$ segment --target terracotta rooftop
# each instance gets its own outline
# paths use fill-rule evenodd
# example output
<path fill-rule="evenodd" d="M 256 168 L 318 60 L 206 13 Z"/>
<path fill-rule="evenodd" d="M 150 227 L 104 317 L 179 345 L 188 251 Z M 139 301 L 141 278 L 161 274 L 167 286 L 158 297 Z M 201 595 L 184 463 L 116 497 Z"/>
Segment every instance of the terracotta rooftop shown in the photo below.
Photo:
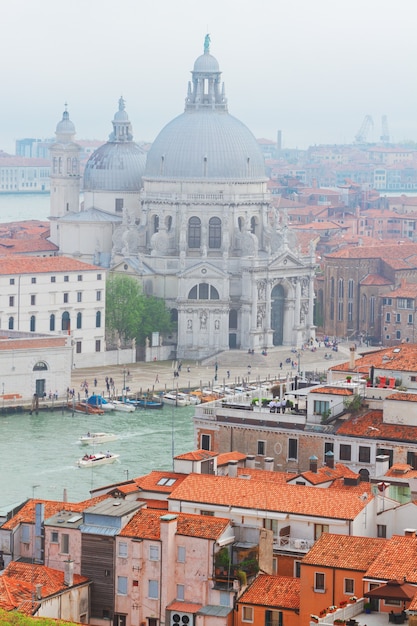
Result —
<path fill-rule="evenodd" d="M 387 542 L 386 539 L 323 533 L 303 559 L 302 564 L 336 568 L 348 570 L 366 571 L 384 548 Z"/>
<path fill-rule="evenodd" d="M 392 291 L 386 292 L 386 297 L 395 298 L 408 298 L 415 299 L 417 296 L 417 284 L 412 284 L 408 283 L 398 287 Z"/>
<path fill-rule="evenodd" d="M 399 424 L 392 424 L 383 422 L 383 415 L 381 410 L 372 410 L 361 416 L 353 417 L 343 423 L 337 430 L 337 434 L 351 436 L 364 437 L 372 439 L 396 441 L 409 442 L 415 442 L 417 438 L 417 426 L 411 426 Z"/>
<path fill-rule="evenodd" d="M 375 559 L 369 567 L 366 573 L 366 578 L 377 579 L 385 581 L 394 579 L 398 579 L 402 580 L 406 578 L 407 582 L 417 584 L 417 537 L 394 535 L 386 544 L 383 550 L 379 552 Z"/>
<path fill-rule="evenodd" d="M 187 536 L 212 540 L 216 540 L 226 529 L 231 522 L 227 519 L 212 516 L 194 515 L 179 513 L 168 513 L 177 517 L 177 535 Z M 159 511 L 144 509 L 140 509 L 126 525 L 119 534 L 119 536 L 131 537 L 156 540 L 160 539 L 160 518 L 168 514 L 167 511 Z"/>
<path fill-rule="evenodd" d="M 238 468 L 238 476 L 250 476 L 258 480 L 268 482 L 285 483 L 290 477 L 295 475 L 285 472 L 281 471 L 269 471 L 262 469 L 253 469 L 245 467 L 246 468 Z"/>
<path fill-rule="evenodd" d="M 24 523 L 33 524 L 35 521 L 35 507 L 37 503 L 42 503 L 44 506 L 44 519 L 46 520 L 61 511 L 71 511 L 81 513 L 87 508 L 99 502 L 108 497 L 107 495 L 104 495 L 77 503 L 32 499 L 28 500 L 20 510 L 9 520 L 4 523 L 1 527 L 2 529 L 11 530 L 15 528 L 20 524 Z"/>
<path fill-rule="evenodd" d="M 246 454 L 236 451 L 232 452 L 218 454 L 217 459 L 217 467 L 223 466 L 228 464 L 230 460 L 231 461 L 242 461 L 246 460 L 247 456 Z"/>
<path fill-rule="evenodd" d="M 245 479 L 220 476 L 191 474 L 177 487 L 169 497 L 171 501 L 180 500 L 184 502 L 192 502 L 200 505 L 209 504 L 228 507 L 232 506 L 247 509 L 283 512 L 309 516 L 314 515 L 322 517 L 338 519 L 354 519 L 365 506 L 364 502 L 356 496 L 349 498 L 344 490 L 317 489 L 313 487 L 297 485 L 289 485 L 278 482 L 259 480 L 255 478 Z"/>
<path fill-rule="evenodd" d="M 377 274 L 369 274 L 359 282 L 363 286 L 381 286 L 388 285 L 392 284 L 392 281 L 384 277 Z"/>
<path fill-rule="evenodd" d="M 263 574 L 259 574 L 249 588 L 242 594 L 238 600 L 239 604 L 263 606 L 284 609 L 298 609 L 300 602 L 300 579 L 287 576 L 283 576 Z"/>
<path fill-rule="evenodd" d="M 10 256 L 12 257 L 3 258 L 0 265 L 0 275 L 19 274 L 26 274 L 79 271 L 103 271 L 103 268 L 82 262 L 76 259 L 62 256 L 56 257 L 17 256 Z"/>
<path fill-rule="evenodd" d="M 144 476 L 134 479 L 137 486 L 141 491 L 150 491 L 164 493 L 168 494 L 184 480 L 187 475 L 180 473 L 176 473 L 168 471 L 157 471 L 155 470 Z"/>
<path fill-rule="evenodd" d="M 175 459 L 184 460 L 197 461 L 201 461 L 217 457 L 219 453 L 212 452 L 207 450 L 199 449 L 197 450 L 181 454 L 174 457 Z"/>
<path fill-rule="evenodd" d="M 41 565 L 24 563 L 16 561 L 11 561 L 0 577 L 0 606 L 9 611 L 19 608 L 19 611 L 30 615 L 37 608 L 38 604 L 33 602 L 33 596 L 34 586 L 41 585 L 43 598 L 55 595 L 61 592 L 68 590 L 68 586 L 64 582 L 64 572 Z M 77 574 L 73 574 L 73 583 L 74 586 L 88 582 L 88 578 Z"/>
<path fill-rule="evenodd" d="M 398 371 L 417 372 L 417 344 L 408 343 L 397 346 L 382 349 L 363 354 L 363 355 L 355 360 L 355 364 L 354 371 L 369 372 L 372 365 L 376 370 L 380 370 Z M 333 371 L 353 372 L 349 361 L 329 368 Z"/>
<path fill-rule="evenodd" d="M 288 481 L 293 481 L 298 478 L 302 477 L 313 485 L 321 484 L 328 482 L 332 482 L 339 478 L 357 478 L 358 474 L 354 472 L 349 468 L 342 464 L 335 464 L 334 468 L 326 466 L 319 467 L 316 472 L 309 470 L 296 475 L 290 475 Z"/>
<path fill-rule="evenodd" d="M 394 477 L 409 478 L 413 478 L 417 476 L 417 470 L 413 469 L 411 465 L 404 463 L 396 463 L 391 466 L 385 473 L 385 477 Z"/>
<path fill-rule="evenodd" d="M 341 258 L 357 259 L 376 258 L 381 258 L 388 264 L 398 269 L 404 268 L 405 269 L 415 268 L 417 265 L 417 243 L 392 244 L 390 243 L 384 245 L 365 247 L 344 247 L 343 249 L 324 255 L 328 258 L 334 259 Z"/>

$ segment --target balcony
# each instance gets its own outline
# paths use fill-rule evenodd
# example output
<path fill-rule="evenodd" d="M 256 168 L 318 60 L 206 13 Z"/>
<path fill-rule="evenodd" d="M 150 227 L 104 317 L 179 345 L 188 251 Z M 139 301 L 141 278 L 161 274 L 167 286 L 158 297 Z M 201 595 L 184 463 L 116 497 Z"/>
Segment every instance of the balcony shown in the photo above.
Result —
<path fill-rule="evenodd" d="M 315 540 L 311 539 L 301 538 L 296 538 L 288 536 L 282 536 L 280 537 L 274 537 L 274 541 L 273 546 L 274 551 L 279 551 L 296 552 L 306 554 L 311 548 L 314 544 Z"/>

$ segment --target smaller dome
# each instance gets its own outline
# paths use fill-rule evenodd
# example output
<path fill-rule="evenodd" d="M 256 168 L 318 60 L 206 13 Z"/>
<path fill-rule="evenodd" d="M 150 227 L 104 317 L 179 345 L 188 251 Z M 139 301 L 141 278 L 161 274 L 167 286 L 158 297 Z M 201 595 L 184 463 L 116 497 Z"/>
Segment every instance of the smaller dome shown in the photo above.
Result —
<path fill-rule="evenodd" d="M 123 98 L 124 97 L 120 97 L 119 102 L 119 106 L 118 111 L 115 113 L 114 117 L 114 121 L 125 122 L 129 122 L 129 118 L 127 113 L 125 109 L 125 102 Z"/>
<path fill-rule="evenodd" d="M 146 162 L 146 154 L 139 145 L 133 142 L 120 143 L 118 142 L 108 142 L 99 148 L 92 154 L 87 162 L 84 173 L 84 191 L 117 191 L 121 192 L 134 191 L 140 191 L 142 184 L 142 177 L 144 173 Z"/>
<path fill-rule="evenodd" d="M 65 110 L 63 114 L 62 120 L 57 124 L 56 130 L 56 134 L 71 134 L 69 135 L 75 134 L 75 127 L 74 125 L 69 118 L 69 114 L 67 110 Z"/>
<path fill-rule="evenodd" d="M 197 58 L 194 64 L 193 71 L 201 73 L 212 72 L 219 73 L 219 66 L 218 62 L 215 57 L 212 56 L 209 52 L 205 52 L 205 53 Z"/>

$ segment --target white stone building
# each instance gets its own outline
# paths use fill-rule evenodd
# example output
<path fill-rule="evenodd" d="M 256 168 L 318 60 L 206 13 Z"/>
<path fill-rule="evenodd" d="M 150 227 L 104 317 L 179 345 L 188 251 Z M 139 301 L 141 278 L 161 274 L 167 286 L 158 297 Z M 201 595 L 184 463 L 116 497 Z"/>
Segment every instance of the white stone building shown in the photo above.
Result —
<path fill-rule="evenodd" d="M 294 234 L 287 228 L 286 217 L 271 207 L 263 156 L 255 138 L 245 125 L 228 113 L 228 107 L 218 62 L 210 53 L 210 41 L 207 35 L 203 53 L 195 62 L 186 98 L 185 111 L 165 126 L 154 141 L 145 161 L 143 152 L 132 140 L 131 128 L 122 99 L 113 122 L 113 131 L 109 141 L 90 157 L 84 175 L 84 209 L 65 212 L 62 200 L 52 197 L 51 215 L 58 221 L 54 240 L 64 254 L 71 254 L 119 272 L 133 273 L 143 286 L 144 292 L 164 299 L 177 325 L 177 357 L 198 359 L 231 348 L 260 350 L 278 345 L 299 346 L 314 336 L 313 316 L 315 255 L 313 249 L 301 252 Z M 74 179 L 67 174 L 67 184 L 72 187 Z"/>
<path fill-rule="evenodd" d="M 102 268 L 87 264 L 75 259 L 64 257 L 27 257 L 15 256 L 10 258 L 3 257 L 0 267 L 0 329 L 34 333 L 70 335 L 73 346 L 73 367 L 80 366 L 85 367 L 102 364 L 105 347 L 105 301 L 106 273 Z"/>

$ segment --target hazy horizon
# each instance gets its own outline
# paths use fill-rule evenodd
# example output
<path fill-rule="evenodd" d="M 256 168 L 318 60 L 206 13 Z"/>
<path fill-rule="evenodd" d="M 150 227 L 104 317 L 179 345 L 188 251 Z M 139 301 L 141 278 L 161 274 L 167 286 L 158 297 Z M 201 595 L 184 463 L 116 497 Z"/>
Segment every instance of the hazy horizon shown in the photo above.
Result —
<path fill-rule="evenodd" d="M 310 145 L 352 143 L 366 115 L 372 115 L 374 126 L 368 140 L 378 141 L 381 134 L 381 117 L 387 115 L 391 141 L 417 140 L 417 89 L 410 70 L 410 59 L 417 58 L 413 0 L 399 0 L 395 7 L 386 0 L 338 0 L 294 0 L 290 3 L 260 0 L 257 4 L 215 0 L 202 5 L 192 0 L 163 0 L 159 2 L 124 0 L 117 5 L 107 0 L 74 0 L 69 5 L 60 0 L 17 0 L 4 5 L 0 27 L 0 42 L 2 87 L 0 149 L 14 153 L 16 139 L 27 137 L 52 138 L 66 102 L 79 139 L 107 140 L 120 95 L 124 97 L 136 140 L 152 141 L 164 126 L 182 112 L 194 61 L 203 51 L 204 36 L 209 31 L 211 38 L 211 53 L 219 62 L 231 114 L 246 124 L 257 138 L 276 139 L 277 131 L 281 129 L 283 148 L 305 148 Z"/>

